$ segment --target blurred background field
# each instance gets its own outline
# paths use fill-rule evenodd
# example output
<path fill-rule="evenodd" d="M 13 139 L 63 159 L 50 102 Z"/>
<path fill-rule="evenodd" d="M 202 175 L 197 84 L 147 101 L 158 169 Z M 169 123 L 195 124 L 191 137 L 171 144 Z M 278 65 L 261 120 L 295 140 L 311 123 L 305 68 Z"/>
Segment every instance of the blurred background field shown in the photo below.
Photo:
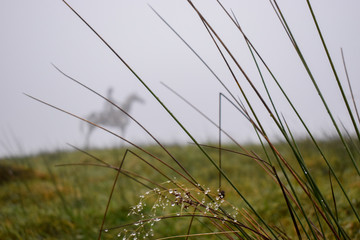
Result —
<path fill-rule="evenodd" d="M 98 235 L 105 209 L 116 174 L 115 170 L 102 167 L 86 166 L 55 166 L 60 164 L 77 163 L 96 163 L 98 162 L 84 153 L 76 151 L 45 153 L 34 156 L 5 159 L 0 160 L 0 239 L 95 239 Z M 280 189 L 256 162 L 244 156 L 235 153 L 223 152 L 223 170 L 230 175 L 233 182 L 266 220 L 279 226 L 284 226 L 283 232 L 288 232 L 289 220 L 287 208 Z M 119 226 L 133 221 L 132 216 L 128 216 L 131 206 L 137 205 L 139 197 L 149 189 L 120 174 L 105 222 L 107 228 Z M 360 181 L 350 161 L 346 158 L 346 154 L 338 140 L 334 138 L 320 143 L 348 193 L 354 206 L 360 210 Z M 193 174 L 204 187 L 214 191 L 217 185 L 218 177 L 216 169 L 205 162 L 203 155 L 197 148 L 191 145 L 184 146 L 169 146 L 168 150 Z M 303 151 L 305 161 L 316 178 L 318 185 L 330 202 L 332 198 L 328 169 L 308 140 L 300 140 L 298 145 Z M 351 239 L 360 239 L 360 227 L 339 191 L 338 185 L 333 184 L 340 221 L 350 235 Z M 155 237 L 180 234 L 185 234 L 189 223 L 189 219 L 176 220 L 165 220 L 154 226 Z M 128 156 L 123 169 L 146 176 L 151 176 L 152 181 L 165 182 L 164 178 L 155 174 L 138 159 L 134 156 Z M 119 165 L 124 153 L 124 149 L 99 149 L 88 151 L 93 155 L 115 166 Z M 225 184 L 226 200 L 230 202 L 239 208 L 246 207 L 241 200 Z M 144 148 L 165 161 L 169 161 L 164 153 L 159 147 L 148 146 Z M 286 158 L 293 164 L 292 155 L 286 144 L 278 143 L 277 147 Z M 103 234 L 103 239 L 114 239 L 120 230 L 115 229 Z M 263 155 L 260 145 L 246 146 L 261 156 Z M 217 149 L 206 149 L 215 159 L 218 154 Z M 199 233 L 207 231 L 200 225 L 193 230 Z M 223 148 L 239 151 L 233 146 L 229 145 Z M 134 149 L 141 156 L 145 155 Z M 313 206 L 303 206 L 311 209 Z"/>

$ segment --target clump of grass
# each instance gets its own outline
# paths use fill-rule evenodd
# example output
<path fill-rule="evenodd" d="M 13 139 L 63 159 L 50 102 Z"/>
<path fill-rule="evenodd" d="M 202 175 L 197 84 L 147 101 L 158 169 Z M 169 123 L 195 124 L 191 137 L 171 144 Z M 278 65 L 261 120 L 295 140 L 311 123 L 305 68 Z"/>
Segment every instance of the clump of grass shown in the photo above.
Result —
<path fill-rule="evenodd" d="M 159 14 L 155 12 L 181 39 L 205 65 L 224 88 L 225 94 L 221 93 L 219 98 L 228 100 L 244 117 L 250 123 L 261 144 L 253 149 L 244 147 L 223 130 L 220 117 L 218 123 L 212 120 L 181 96 L 177 94 L 216 127 L 219 131 L 219 143 L 215 146 L 207 146 L 199 143 L 139 75 L 130 66 L 68 3 L 64 2 L 100 39 L 133 74 L 190 138 L 200 157 L 202 166 L 194 169 L 189 159 L 180 161 L 181 155 L 177 156 L 161 143 L 138 121 L 126 113 L 135 122 L 158 144 L 162 154 L 137 145 L 101 126 L 35 98 L 37 100 L 106 131 L 132 145 L 134 149 L 127 149 L 121 161 L 116 164 L 111 164 L 89 153 L 84 153 L 97 161 L 93 162 L 66 164 L 70 165 L 89 165 L 113 169 L 116 173 L 108 199 L 97 239 L 105 238 L 109 235 L 129 239 L 164 237 L 159 239 L 202 237 L 225 239 L 347 239 L 359 237 L 360 221 L 358 210 L 360 209 L 358 181 L 360 173 L 358 165 L 360 136 L 358 128 L 359 124 L 355 101 L 346 97 L 345 88 L 339 78 L 313 10 L 309 0 L 307 5 L 335 80 L 352 123 L 354 135 L 344 135 L 329 106 L 292 32 L 279 6 L 276 1 L 269 1 L 274 10 L 320 99 L 336 132 L 336 145 L 342 148 L 344 161 L 334 161 L 331 152 L 325 152 L 321 142 L 317 140 L 274 74 L 256 48 L 243 31 L 234 14 L 224 8 L 219 0 L 218 5 L 241 33 L 257 67 L 263 87 L 255 86 L 252 80 L 216 31 L 191 0 L 188 4 L 198 16 L 231 74 L 238 89 L 230 89 L 215 73 L 206 62 Z M 114 212 L 110 212 L 119 179 L 126 177 L 145 190 L 139 194 L 140 201 L 132 207 L 129 214 L 129 223 L 110 227 L 107 221 Z M 307 133 L 306 145 L 294 137 L 292 130 L 278 110 L 268 86 L 270 81 L 276 85 Z M 252 168 L 259 168 L 262 172 L 255 178 L 262 178 L 267 180 L 248 187 L 235 170 L 240 161 L 252 161 Z M 255 104 L 260 104 L 276 127 L 283 143 L 279 144 L 269 136 Z M 155 226 L 173 221 L 167 237 L 158 235 Z M 124 112 L 121 108 L 92 89 L 62 72 L 65 76 L 101 97 Z M 243 84 L 238 79 L 242 76 L 256 98 L 249 98 L 249 92 L 244 91 Z M 316 153 L 316 164 L 306 153 L 304 146 L 313 148 Z M 222 145 L 221 135 L 226 135 L 233 141 L 233 145 L 229 147 Z M 214 173 L 209 181 L 198 173 L 203 169 L 209 170 Z M 223 160 L 228 153 L 236 157 L 229 167 Z M 356 178 L 349 182 L 341 172 L 348 171 Z M 138 168 L 129 163 L 129 159 L 143 166 Z M 235 97 L 235 90 L 241 94 L 240 98 Z M 219 116 L 221 116 L 221 99 L 219 105 Z M 68 203 L 63 202 L 65 210 Z M 265 72 L 269 79 L 265 79 Z"/>
<path fill-rule="evenodd" d="M 4 184 L 8 182 L 17 181 L 24 181 L 28 179 L 41 178 L 46 178 L 46 175 L 39 173 L 36 172 L 32 169 L 22 166 L 18 166 L 11 164 L 6 164 L 0 163 L 0 184 Z"/>

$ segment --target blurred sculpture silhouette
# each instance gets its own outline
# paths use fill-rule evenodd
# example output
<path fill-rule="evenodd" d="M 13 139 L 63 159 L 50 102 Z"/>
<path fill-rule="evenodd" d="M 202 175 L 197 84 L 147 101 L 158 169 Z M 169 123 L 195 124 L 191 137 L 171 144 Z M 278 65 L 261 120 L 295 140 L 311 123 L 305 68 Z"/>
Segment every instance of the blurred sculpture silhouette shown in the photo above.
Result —
<path fill-rule="evenodd" d="M 130 121 L 129 117 L 123 112 L 113 105 L 106 101 L 103 110 L 91 113 L 86 119 L 91 122 L 103 127 L 113 127 L 119 129 L 122 137 L 124 136 L 127 128 Z M 132 94 L 127 97 L 123 103 L 119 103 L 112 97 L 113 89 L 109 87 L 106 98 L 113 103 L 118 106 L 127 113 L 129 113 L 132 107 L 133 103 L 137 102 L 144 103 L 144 100 L 135 94 Z M 89 147 L 90 137 L 94 129 L 96 129 L 95 125 L 88 124 L 88 128 L 86 134 L 86 142 L 84 146 Z"/>

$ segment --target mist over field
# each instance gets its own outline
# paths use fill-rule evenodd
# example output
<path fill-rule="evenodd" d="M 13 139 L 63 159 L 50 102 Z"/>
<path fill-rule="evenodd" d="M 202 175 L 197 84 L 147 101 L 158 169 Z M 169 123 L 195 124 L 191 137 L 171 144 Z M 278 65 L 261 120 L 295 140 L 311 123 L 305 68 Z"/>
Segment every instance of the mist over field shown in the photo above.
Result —
<path fill-rule="evenodd" d="M 25 154 L 69 148 L 66 142 L 83 148 L 85 144 L 84 125 L 81 131 L 81 121 L 33 100 L 23 94 L 28 94 L 82 117 L 103 110 L 105 103 L 103 99 L 68 79 L 54 68 L 52 63 L 65 73 L 105 96 L 110 87 L 114 88 L 113 97 L 119 102 L 124 102 L 127 96 L 135 93 L 144 99 L 145 104 L 135 104 L 130 113 L 163 143 L 186 143 L 190 140 L 135 77 L 115 56 L 62 1 L 0 1 L 0 27 L 2 31 L 0 41 L 0 156 Z M 150 8 L 149 4 L 190 44 L 232 91 L 235 96 L 240 96 L 233 79 L 207 32 L 196 14 L 185 1 L 140 0 L 136 1 L 91 1 L 69 3 L 119 54 L 149 86 L 200 142 L 216 141 L 218 132 L 216 128 L 163 86 L 161 81 L 178 92 L 214 121 L 218 122 L 218 94 L 225 91 L 221 85 L 201 62 L 161 20 Z M 223 0 L 224 7 L 233 11 L 244 31 L 269 65 L 314 133 L 319 137 L 326 137 L 334 133 L 333 127 L 308 77 L 270 5 L 251 1 Z M 344 84 L 346 79 L 339 48 L 343 48 L 356 102 L 359 102 L 360 82 L 356 80 L 360 75 L 360 39 L 359 16 L 360 3 L 356 1 L 320 1 L 312 2 L 315 12 L 340 78 Z M 351 126 L 334 79 L 306 5 L 305 1 L 278 1 L 282 8 L 309 64 L 337 120 L 347 127 Z M 214 28 L 223 38 L 255 85 L 261 87 L 261 81 L 242 36 L 214 1 L 193 1 L 210 21 Z M 256 141 L 256 137 L 248 121 L 228 103 L 223 101 L 222 122 L 224 129 L 240 142 Z M 283 114 L 292 130 L 299 136 L 305 136 L 304 130 L 269 77 L 265 76 L 279 111 Z M 96 129 L 89 142 L 92 147 L 120 146 L 124 143 L 110 134 Z M 149 136 L 131 121 L 124 137 L 137 144 L 153 143 Z M 256 98 L 240 73 L 236 72 L 245 91 L 249 93 L 250 98 Z M 270 135 L 278 136 L 276 129 L 269 121 Z M 270 117 L 263 111 L 262 120 Z"/>

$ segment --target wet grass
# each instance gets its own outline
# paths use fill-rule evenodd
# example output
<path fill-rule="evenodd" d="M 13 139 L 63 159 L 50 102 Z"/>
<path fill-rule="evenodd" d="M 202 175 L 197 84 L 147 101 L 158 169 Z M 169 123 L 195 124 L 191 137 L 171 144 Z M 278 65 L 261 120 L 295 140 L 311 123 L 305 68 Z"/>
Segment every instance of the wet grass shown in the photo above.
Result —
<path fill-rule="evenodd" d="M 1 161 L 0 202 L 1 206 L 0 221 L 0 239 L 95 239 L 98 235 L 107 202 L 116 173 L 113 169 L 89 166 L 67 166 L 61 167 L 55 165 L 71 163 L 94 163 L 94 159 L 80 152 L 61 152 L 18 159 L 6 159 Z M 225 151 L 223 158 L 223 167 L 225 172 L 232 176 L 233 183 L 245 194 L 247 199 L 270 225 L 282 226 L 284 233 L 291 223 L 283 196 L 279 187 L 264 171 L 256 162 L 246 157 Z M 106 227 L 116 227 L 137 220 L 132 216 L 128 216 L 131 207 L 138 203 L 139 197 L 149 190 L 140 184 L 126 177 L 120 176 L 110 204 L 105 223 Z M 174 146 L 168 148 L 199 182 L 205 185 L 210 189 L 216 189 L 218 181 L 216 169 L 204 163 L 205 159 L 194 145 Z M 333 140 L 320 143 L 328 154 L 344 187 L 349 190 L 349 195 L 355 207 L 360 210 L 360 181 L 350 163 L 343 160 L 347 153 L 341 148 L 337 148 L 340 140 Z M 299 148 L 304 149 L 304 157 L 318 184 L 328 200 L 332 202 L 332 192 L 329 183 L 329 173 L 316 150 L 310 147 L 308 140 L 299 141 Z M 338 187 L 334 185 L 334 191 L 340 221 L 352 240 L 360 238 L 360 225 L 352 214 Z M 156 224 L 154 228 L 157 237 L 184 234 L 191 219 L 173 219 Z M 162 176 L 156 176 L 148 167 L 141 164 L 137 158 L 131 156 L 124 169 L 146 176 L 151 175 L 153 180 L 161 182 Z M 123 149 L 94 150 L 89 152 L 111 164 L 118 165 L 124 153 Z M 239 208 L 246 207 L 228 185 L 222 186 L 226 194 L 226 200 L 235 204 Z M 161 148 L 153 146 L 144 148 L 163 159 Z M 103 234 L 102 239 L 113 239 L 119 230 L 115 229 Z M 192 233 L 208 232 L 204 226 L 193 224 Z M 286 144 L 276 145 L 292 161 L 290 151 L 286 150 Z M 304 204 L 304 208 L 309 209 L 309 213 L 315 214 L 311 205 Z M 262 147 L 254 145 L 247 147 L 258 152 Z M 209 155 L 219 154 L 213 149 L 208 149 Z M 223 148 L 230 149 L 237 149 L 230 145 Z M 207 239 L 218 238 L 213 236 Z"/>

